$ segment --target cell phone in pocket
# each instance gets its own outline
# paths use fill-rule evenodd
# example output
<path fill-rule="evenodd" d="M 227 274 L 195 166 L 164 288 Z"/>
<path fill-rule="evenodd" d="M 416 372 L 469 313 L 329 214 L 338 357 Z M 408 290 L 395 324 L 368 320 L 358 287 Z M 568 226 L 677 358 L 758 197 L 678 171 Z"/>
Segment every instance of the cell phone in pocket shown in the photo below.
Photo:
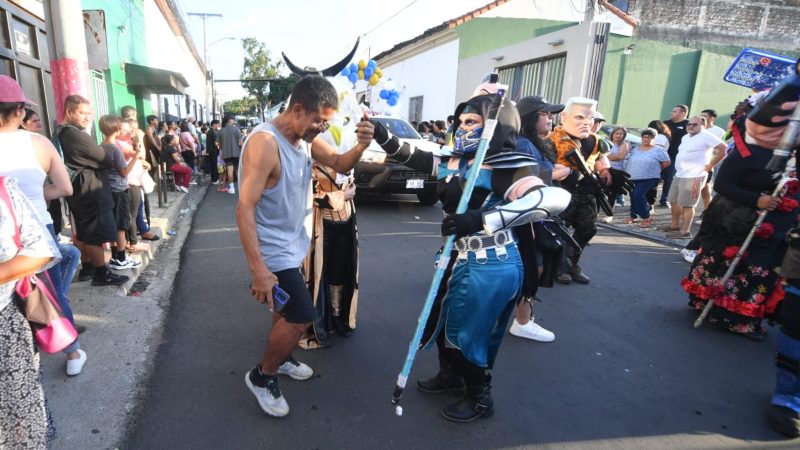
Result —
<path fill-rule="evenodd" d="M 290 295 L 279 287 L 278 284 L 274 284 L 272 292 L 273 298 L 273 310 L 276 312 L 281 312 L 290 299 Z"/>

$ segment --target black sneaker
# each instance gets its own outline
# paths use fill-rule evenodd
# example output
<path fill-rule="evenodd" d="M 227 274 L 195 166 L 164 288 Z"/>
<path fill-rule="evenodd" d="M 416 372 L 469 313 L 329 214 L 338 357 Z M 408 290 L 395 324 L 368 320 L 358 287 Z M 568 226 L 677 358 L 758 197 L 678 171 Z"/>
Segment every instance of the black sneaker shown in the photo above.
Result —
<path fill-rule="evenodd" d="M 80 281 L 87 281 L 93 278 L 95 270 L 94 267 L 89 266 L 91 267 L 85 268 L 81 268 L 78 274 L 77 280 Z"/>
<path fill-rule="evenodd" d="M 117 286 L 121 285 L 125 283 L 129 280 L 128 276 L 119 275 L 114 273 L 110 271 L 106 271 L 105 277 L 94 276 L 91 284 L 93 286 Z"/>

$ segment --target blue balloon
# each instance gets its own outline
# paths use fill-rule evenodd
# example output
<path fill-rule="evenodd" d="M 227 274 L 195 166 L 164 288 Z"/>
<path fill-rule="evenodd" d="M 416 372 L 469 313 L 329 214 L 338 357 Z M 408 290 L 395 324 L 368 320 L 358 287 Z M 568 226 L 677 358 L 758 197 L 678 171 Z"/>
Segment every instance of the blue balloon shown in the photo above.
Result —
<path fill-rule="evenodd" d="M 357 72 L 350 72 L 348 76 L 349 81 L 354 84 L 358 81 L 358 76 Z"/>
<path fill-rule="evenodd" d="M 389 98 L 390 94 L 388 90 L 384 89 L 383 88 L 380 92 L 380 98 L 386 100 Z"/>
<path fill-rule="evenodd" d="M 355 73 L 358 71 L 358 65 L 355 63 L 351 63 L 349 66 L 349 71 Z"/>
<path fill-rule="evenodd" d="M 367 68 L 368 67 L 374 70 L 377 66 L 377 63 L 373 60 L 369 60 L 367 64 Z"/>
<path fill-rule="evenodd" d="M 372 76 L 373 72 L 373 68 L 370 68 L 369 66 L 364 69 L 364 75 L 365 79 L 369 79 Z"/>
<path fill-rule="evenodd" d="M 391 96 L 390 97 L 387 101 L 388 105 L 393 107 L 397 105 L 399 99 L 397 97 Z"/>
<path fill-rule="evenodd" d="M 348 77 L 350 72 L 349 68 L 347 67 L 344 67 L 340 73 L 341 76 Z"/>

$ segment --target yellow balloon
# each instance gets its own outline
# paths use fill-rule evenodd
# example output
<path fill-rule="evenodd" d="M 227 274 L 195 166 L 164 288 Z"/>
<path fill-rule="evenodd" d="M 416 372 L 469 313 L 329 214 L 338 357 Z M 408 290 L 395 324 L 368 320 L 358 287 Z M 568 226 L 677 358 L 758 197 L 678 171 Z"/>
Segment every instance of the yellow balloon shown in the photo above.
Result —
<path fill-rule="evenodd" d="M 379 82 L 379 78 L 380 78 L 376 73 L 372 73 L 374 74 L 369 78 L 369 84 L 370 86 L 374 86 Z"/>
<path fill-rule="evenodd" d="M 381 78 L 383 75 L 382 71 L 379 69 L 377 69 L 373 72 L 379 77 L 377 78 Z"/>
<path fill-rule="evenodd" d="M 363 80 L 365 78 L 365 74 L 363 70 L 359 70 L 358 73 L 358 78 L 359 80 Z"/>
<path fill-rule="evenodd" d="M 358 64 L 358 68 L 361 70 L 365 69 L 367 66 L 367 62 L 363 60 L 359 60 Z"/>

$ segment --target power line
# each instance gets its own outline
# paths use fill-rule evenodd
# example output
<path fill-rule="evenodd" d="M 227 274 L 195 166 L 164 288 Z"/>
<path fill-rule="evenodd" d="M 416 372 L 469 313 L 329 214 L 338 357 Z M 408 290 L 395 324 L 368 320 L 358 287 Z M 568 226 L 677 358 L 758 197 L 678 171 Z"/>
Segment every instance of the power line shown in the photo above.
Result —
<path fill-rule="evenodd" d="M 392 19 L 411 6 L 419 1 L 420 0 L 413 0 L 408 4 L 386 19 L 368 31 L 362 34 L 361 37 L 365 36 L 369 34 Z"/>

